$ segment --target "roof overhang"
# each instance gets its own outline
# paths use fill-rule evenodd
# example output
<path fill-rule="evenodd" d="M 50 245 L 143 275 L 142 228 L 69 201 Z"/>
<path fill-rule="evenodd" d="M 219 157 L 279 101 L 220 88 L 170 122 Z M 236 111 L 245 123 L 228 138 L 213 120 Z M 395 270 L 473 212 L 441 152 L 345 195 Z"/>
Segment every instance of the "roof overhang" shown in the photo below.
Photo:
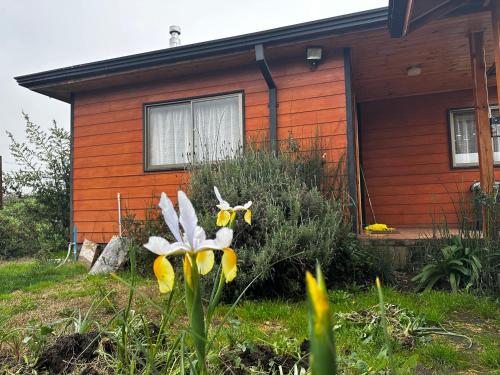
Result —
<path fill-rule="evenodd" d="M 395 38 L 403 37 L 431 21 L 445 17 L 454 16 L 481 11 L 488 7 L 491 0 L 389 0 L 389 5 L 388 24 L 390 35 Z"/>
<path fill-rule="evenodd" d="M 245 54 L 252 50 L 258 44 L 269 46 L 318 38 L 386 27 L 388 16 L 388 8 L 381 8 L 372 10 L 334 17 L 315 21 L 232 37 L 126 56 L 37 73 L 15 77 L 18 84 L 29 89 L 69 103 L 72 92 L 77 92 L 79 82 L 99 79 L 104 83 L 108 78 L 126 74 L 148 71 L 195 61 L 203 59 L 211 59 L 229 55 Z"/>

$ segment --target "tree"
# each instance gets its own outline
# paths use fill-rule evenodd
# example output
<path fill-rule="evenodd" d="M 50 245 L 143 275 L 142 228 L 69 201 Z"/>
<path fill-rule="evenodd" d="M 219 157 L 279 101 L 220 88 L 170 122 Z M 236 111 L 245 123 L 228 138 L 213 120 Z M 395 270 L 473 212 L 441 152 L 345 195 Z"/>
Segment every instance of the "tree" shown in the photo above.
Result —
<path fill-rule="evenodd" d="M 55 233 L 63 234 L 67 236 L 69 227 L 70 177 L 70 137 L 69 132 L 58 126 L 55 120 L 49 130 L 44 130 L 38 125 L 32 122 L 27 114 L 22 112 L 26 123 L 25 135 L 27 141 L 21 142 L 16 140 L 12 133 L 7 132 L 10 142 L 9 149 L 16 162 L 20 167 L 19 169 L 5 174 L 5 188 L 7 193 L 15 195 L 20 198 L 30 196 L 36 199 L 38 212 L 36 214 L 49 222 Z"/>

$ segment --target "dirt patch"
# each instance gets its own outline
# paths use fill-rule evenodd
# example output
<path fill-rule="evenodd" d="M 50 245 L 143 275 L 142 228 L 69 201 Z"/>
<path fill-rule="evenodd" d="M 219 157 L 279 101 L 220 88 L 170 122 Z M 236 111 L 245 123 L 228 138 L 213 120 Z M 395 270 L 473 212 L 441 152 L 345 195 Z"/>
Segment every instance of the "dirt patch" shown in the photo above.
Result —
<path fill-rule="evenodd" d="M 2 371 L 6 371 L 8 369 L 13 368 L 18 364 L 17 361 L 12 354 L 6 351 L 0 349 L 0 373 L 4 374 L 3 373 Z"/>
<path fill-rule="evenodd" d="M 272 347 L 267 345 L 257 344 L 259 345 L 251 345 L 247 347 L 238 347 L 224 353 L 220 356 L 221 366 L 221 374 L 228 375 L 241 375 L 254 374 L 257 369 L 271 373 L 278 372 L 280 367 L 285 374 L 292 373 L 294 366 L 308 368 L 308 362 L 302 358 L 300 359 L 290 354 L 279 355 L 275 353 Z"/>
<path fill-rule="evenodd" d="M 45 349 L 41 355 L 36 367 L 42 370 L 46 370 L 52 373 L 59 374 L 70 372 L 77 363 L 91 363 L 97 356 L 97 350 L 100 338 L 100 334 L 96 332 L 91 332 L 86 334 L 74 334 L 65 336 L 61 336 L 56 339 L 54 343 Z"/>
<path fill-rule="evenodd" d="M 85 296 L 79 296 L 64 298 L 55 298 L 55 294 L 67 291 L 77 292 L 89 286 L 85 282 L 85 274 L 83 276 L 76 278 L 66 285 L 61 284 L 55 285 L 46 290 L 34 292 L 29 292 L 17 291 L 13 293 L 13 298 L 3 302 L 0 300 L 0 307 L 4 305 L 10 308 L 15 308 L 21 305 L 24 297 L 33 302 L 35 308 L 13 314 L 8 321 L 8 327 L 24 327 L 28 321 L 34 320 L 43 324 L 47 324 L 67 316 L 79 310 L 85 313 L 89 308 L 94 300 L 100 301 L 104 296 L 97 293 Z M 127 302 L 129 289 L 123 284 L 110 281 L 106 286 L 106 290 L 112 292 L 108 298 L 113 305 L 117 308 L 126 306 Z M 114 308 L 107 308 L 108 304 L 102 303 L 98 309 L 93 312 L 92 318 L 97 321 L 104 322 L 108 321 L 114 314 Z M 156 290 L 147 285 L 140 285 L 137 289 L 141 294 L 153 300 L 157 298 Z M 147 317 L 153 320 L 159 316 L 156 310 L 150 310 Z M 140 298 L 137 298 L 134 304 L 134 309 L 139 310 Z"/>
<path fill-rule="evenodd" d="M 108 371 L 98 368 L 98 366 L 93 365 L 89 365 L 82 370 L 79 375 L 109 375 L 112 373 Z"/>

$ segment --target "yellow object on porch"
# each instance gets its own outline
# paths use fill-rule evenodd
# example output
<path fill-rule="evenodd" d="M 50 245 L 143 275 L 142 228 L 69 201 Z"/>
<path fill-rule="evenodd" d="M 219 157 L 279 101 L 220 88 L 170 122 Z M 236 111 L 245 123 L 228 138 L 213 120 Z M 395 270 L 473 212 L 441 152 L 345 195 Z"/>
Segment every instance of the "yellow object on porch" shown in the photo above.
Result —
<path fill-rule="evenodd" d="M 395 228 L 388 227 L 386 224 L 375 223 L 367 226 L 364 228 L 366 232 L 388 232 L 395 231 Z"/>

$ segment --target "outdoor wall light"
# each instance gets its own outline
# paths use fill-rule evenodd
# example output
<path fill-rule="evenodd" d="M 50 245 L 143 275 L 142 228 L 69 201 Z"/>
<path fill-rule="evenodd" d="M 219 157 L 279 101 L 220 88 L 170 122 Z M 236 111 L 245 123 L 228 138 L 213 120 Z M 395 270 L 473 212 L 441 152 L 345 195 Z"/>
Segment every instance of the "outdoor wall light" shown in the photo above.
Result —
<path fill-rule="evenodd" d="M 416 64 L 414 65 L 412 65 L 407 68 L 407 75 L 411 77 L 420 75 L 422 71 L 422 69 L 420 65 Z"/>
<path fill-rule="evenodd" d="M 323 57 L 323 48 L 321 47 L 307 47 L 307 56 L 306 58 L 310 65 L 311 70 L 312 70 L 316 69 L 320 62 L 322 61 Z"/>

